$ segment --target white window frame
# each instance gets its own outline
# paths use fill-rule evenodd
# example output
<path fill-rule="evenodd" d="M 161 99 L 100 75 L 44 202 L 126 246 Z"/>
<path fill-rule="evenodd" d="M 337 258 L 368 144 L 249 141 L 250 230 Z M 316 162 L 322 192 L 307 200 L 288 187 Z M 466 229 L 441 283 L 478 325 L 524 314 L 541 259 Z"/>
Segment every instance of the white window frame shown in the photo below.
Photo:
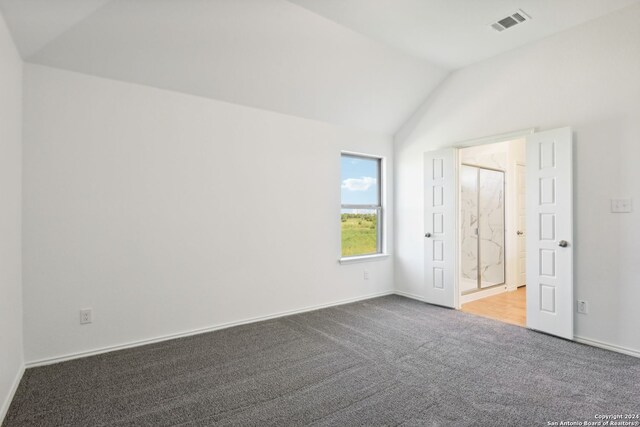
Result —
<path fill-rule="evenodd" d="M 377 214 L 377 222 L 376 226 L 377 234 L 377 247 L 375 253 L 363 254 L 340 257 L 339 260 L 341 264 L 374 260 L 389 256 L 386 252 L 386 229 L 385 194 L 386 179 L 385 172 L 385 158 L 382 156 L 356 152 L 342 151 L 340 157 L 341 161 L 345 157 L 350 157 L 371 160 L 376 160 L 378 163 L 378 204 L 343 204 L 341 199 L 340 213 L 344 209 L 363 209 L 376 210 Z M 340 254 L 342 254 L 342 237 L 340 234 Z M 340 233 L 342 233 L 342 227 L 340 227 Z"/>

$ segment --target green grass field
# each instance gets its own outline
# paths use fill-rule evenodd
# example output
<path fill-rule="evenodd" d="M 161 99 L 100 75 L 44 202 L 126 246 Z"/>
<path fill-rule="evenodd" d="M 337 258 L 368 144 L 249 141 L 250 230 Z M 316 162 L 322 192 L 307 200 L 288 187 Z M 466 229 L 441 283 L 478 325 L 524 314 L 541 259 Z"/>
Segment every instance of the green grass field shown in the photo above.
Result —
<path fill-rule="evenodd" d="M 375 214 L 347 214 L 343 213 L 341 216 L 342 234 L 342 257 L 377 253 L 377 220 Z"/>

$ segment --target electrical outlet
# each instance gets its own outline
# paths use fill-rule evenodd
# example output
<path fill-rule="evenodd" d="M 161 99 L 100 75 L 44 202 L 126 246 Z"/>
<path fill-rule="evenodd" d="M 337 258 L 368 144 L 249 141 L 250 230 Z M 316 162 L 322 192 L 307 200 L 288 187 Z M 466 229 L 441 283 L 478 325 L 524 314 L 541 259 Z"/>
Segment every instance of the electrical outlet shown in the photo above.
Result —
<path fill-rule="evenodd" d="M 632 212 L 632 199 L 611 199 L 611 213 L 628 213 Z"/>
<path fill-rule="evenodd" d="M 369 272 L 368 270 L 364 270 L 364 280 L 369 280 Z"/>
<path fill-rule="evenodd" d="M 88 324 L 92 323 L 93 318 L 92 313 L 92 309 L 88 308 L 90 309 L 81 309 L 80 312 L 80 324 Z"/>
<path fill-rule="evenodd" d="M 587 302 L 582 300 L 578 300 L 577 303 L 577 312 L 583 314 L 588 314 L 588 306 Z"/>

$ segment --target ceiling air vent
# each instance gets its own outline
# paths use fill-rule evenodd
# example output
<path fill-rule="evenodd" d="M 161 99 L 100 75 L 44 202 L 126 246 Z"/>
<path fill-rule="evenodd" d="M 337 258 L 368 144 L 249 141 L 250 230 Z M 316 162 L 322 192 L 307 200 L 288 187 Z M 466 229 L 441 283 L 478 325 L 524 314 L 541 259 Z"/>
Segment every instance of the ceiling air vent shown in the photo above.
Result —
<path fill-rule="evenodd" d="M 512 14 L 491 24 L 491 26 L 495 31 L 501 32 L 507 29 L 529 20 L 532 18 L 520 9 Z"/>

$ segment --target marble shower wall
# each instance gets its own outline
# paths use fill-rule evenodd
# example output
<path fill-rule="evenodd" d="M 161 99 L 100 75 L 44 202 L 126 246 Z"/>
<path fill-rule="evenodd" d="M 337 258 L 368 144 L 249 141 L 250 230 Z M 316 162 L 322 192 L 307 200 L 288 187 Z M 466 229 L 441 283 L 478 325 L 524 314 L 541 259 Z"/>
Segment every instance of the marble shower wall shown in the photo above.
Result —
<path fill-rule="evenodd" d="M 478 270 L 478 239 L 477 235 L 478 223 L 478 168 L 462 165 L 460 172 L 461 196 L 461 235 L 460 239 L 461 249 L 461 272 L 460 289 L 463 292 L 477 288 Z"/>
<path fill-rule="evenodd" d="M 509 143 L 500 143 L 496 144 L 484 145 L 465 148 L 461 151 L 461 163 L 494 169 L 502 170 L 503 171 L 507 169 L 508 163 L 508 155 Z"/>
<path fill-rule="evenodd" d="M 477 289 L 478 273 L 480 271 L 481 287 L 488 287 L 505 282 L 505 226 L 504 173 L 470 166 L 462 165 L 460 174 L 461 190 L 461 275 L 460 286 L 462 292 Z"/>

